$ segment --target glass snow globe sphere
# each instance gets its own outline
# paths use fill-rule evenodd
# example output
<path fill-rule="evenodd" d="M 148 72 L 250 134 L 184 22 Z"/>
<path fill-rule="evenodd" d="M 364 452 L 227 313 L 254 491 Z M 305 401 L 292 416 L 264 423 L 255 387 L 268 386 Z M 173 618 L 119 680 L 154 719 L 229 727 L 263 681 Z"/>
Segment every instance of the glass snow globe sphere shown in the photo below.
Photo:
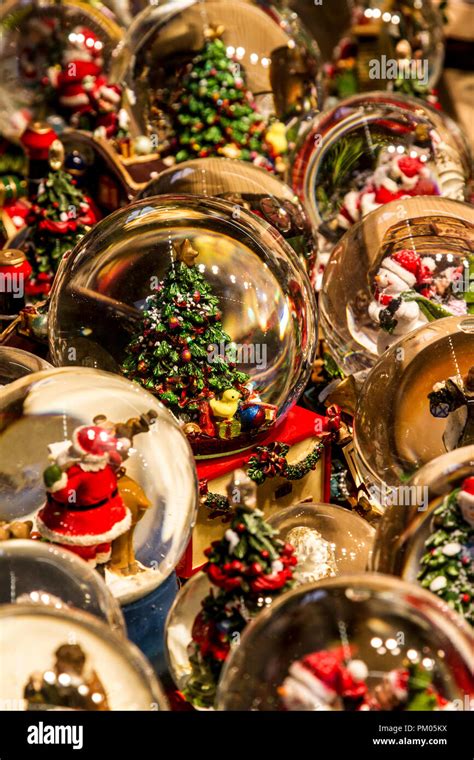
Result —
<path fill-rule="evenodd" d="M 0 74 L 3 83 L 8 85 L 13 100 L 28 106 L 36 117 L 44 119 L 46 115 L 61 116 L 67 124 L 73 114 L 87 111 L 94 97 L 99 94 L 94 88 L 94 80 L 99 79 L 102 86 L 107 82 L 112 52 L 123 37 L 120 27 L 112 20 L 107 9 L 98 2 L 91 4 L 75 0 L 62 0 L 61 4 L 53 0 L 5 0 L 0 11 Z M 85 81 L 87 77 L 93 82 L 89 87 Z"/>
<path fill-rule="evenodd" d="M 472 311 L 474 295 L 471 284 L 473 267 L 472 252 L 474 244 L 474 210 L 471 205 L 440 197 L 421 197 L 392 202 L 370 214 L 350 229 L 336 246 L 325 271 L 320 298 L 321 320 L 331 353 L 346 372 L 356 372 L 373 365 L 384 351 L 414 329 L 449 315 L 463 315 Z"/>
<path fill-rule="evenodd" d="M 376 92 L 342 101 L 333 109 L 302 123 L 286 176 L 287 180 L 301 199 L 318 234 L 319 249 L 323 266 L 337 242 L 348 229 L 370 212 L 392 201 L 418 196 L 442 196 L 464 201 L 466 197 L 466 184 L 471 177 L 471 161 L 466 143 L 458 127 L 447 117 L 423 102 L 400 95 Z"/>
<path fill-rule="evenodd" d="M 0 606 L 1 649 L 0 662 L 2 677 L 0 688 L 0 710 L 86 710 L 95 711 L 128 710 L 133 711 L 168 710 L 167 702 L 162 688 L 146 659 L 137 648 L 94 616 L 84 612 L 59 610 L 50 607 L 27 604 L 12 604 Z"/>
<path fill-rule="evenodd" d="M 144 189 L 139 193 L 138 198 L 148 198 L 156 195 L 171 194 L 186 194 L 220 198 L 230 202 L 234 205 L 233 214 L 239 214 L 240 207 L 249 210 L 275 227 L 294 249 L 305 267 L 311 280 L 313 274 L 316 250 L 316 245 L 309 220 L 297 196 L 291 188 L 273 174 L 244 161 L 221 158 L 202 158 L 184 162 L 166 169 L 148 183 Z"/>
<path fill-rule="evenodd" d="M 411 582 L 417 582 L 438 596 L 474 626 L 474 554 L 474 445 L 469 445 L 442 455 L 422 467 L 406 485 L 404 503 L 391 506 L 386 510 L 377 528 L 372 564 L 374 570 L 393 574 Z"/>
<path fill-rule="evenodd" d="M 269 524 L 279 531 L 282 540 L 291 544 L 295 547 L 298 563 L 296 567 L 295 576 L 299 584 L 311 583 L 327 577 L 362 572 L 366 569 L 371 554 L 375 531 L 373 527 L 354 512 L 334 504 L 312 504 L 302 503 L 279 511 L 269 518 Z"/>
<path fill-rule="evenodd" d="M 443 20 L 436 4 L 429 0 L 394 0 L 388 4 L 383 0 L 345 0 L 339 19 L 345 26 L 339 27 L 340 39 L 333 52 L 332 63 L 328 68 L 330 92 L 341 98 L 355 92 L 371 90 L 375 86 L 380 89 L 394 90 L 417 96 L 427 95 L 436 84 L 441 74 L 444 54 Z"/>
<path fill-rule="evenodd" d="M 196 473 L 190 448 L 185 437 L 170 413 L 150 394 L 138 385 L 118 376 L 90 368 L 77 367 L 54 369 L 25 377 L 5 387 L 0 395 L 0 518 L 4 523 L 33 521 L 32 533 L 79 556 L 101 572 L 109 589 L 122 604 L 141 598 L 159 586 L 173 570 L 184 551 L 194 519 L 197 499 Z"/>
<path fill-rule="evenodd" d="M 56 545 L 38 540 L 29 540 L 25 538 L 16 538 L 12 540 L 1 540 L 0 545 L 0 604 L 32 604 L 70 611 L 74 608 L 95 615 L 103 620 L 113 629 L 119 633 L 125 633 L 124 622 L 120 606 L 107 588 L 99 574 L 86 562 L 71 552 L 63 549 Z M 16 527 L 28 530 L 29 526 L 18 520 Z"/>
<path fill-rule="evenodd" d="M 50 363 L 27 351 L 17 348 L 4 346 L 0 346 L 0 386 L 5 385 L 28 374 L 52 368 Z"/>
<path fill-rule="evenodd" d="M 162 155 L 171 154 L 179 162 L 197 157 L 220 156 L 240 158 L 280 172 L 283 168 L 288 148 L 284 125 L 294 116 L 318 107 L 320 100 L 320 59 L 318 46 L 301 25 L 297 16 L 291 11 L 239 0 L 231 4 L 224 0 L 190 0 L 184 3 L 177 0 L 151 5 L 137 16 L 117 52 L 114 73 L 116 81 L 125 81 L 132 96 L 132 129 L 149 136 L 155 150 Z"/>
<path fill-rule="evenodd" d="M 240 207 L 237 214 L 231 202 L 200 197 L 166 195 L 138 201 L 101 221 L 63 261 L 55 281 L 48 321 L 51 354 L 55 365 L 86 364 L 120 373 L 155 394 L 179 419 L 196 455 L 213 456 L 250 447 L 275 428 L 300 395 L 308 378 L 316 344 L 316 309 L 311 284 L 293 249 L 271 225 Z"/>
<path fill-rule="evenodd" d="M 221 710 L 255 710 L 259 711 L 316 710 L 423 710 L 468 709 L 474 693 L 473 672 L 473 638 L 471 629 L 448 607 L 433 595 L 414 585 L 380 574 L 361 574 L 328 579 L 289 592 L 267 609 L 244 631 L 239 647 L 234 648 L 226 664 L 218 686 L 217 707 Z"/>
<path fill-rule="evenodd" d="M 389 349 L 371 370 L 364 384 L 359 398 L 354 421 L 354 441 L 356 461 L 363 481 L 376 502 L 384 509 L 393 504 L 403 504 L 404 488 L 408 478 L 424 465 L 444 453 L 473 444 L 474 348 L 474 316 L 443 318 L 409 334 Z"/>

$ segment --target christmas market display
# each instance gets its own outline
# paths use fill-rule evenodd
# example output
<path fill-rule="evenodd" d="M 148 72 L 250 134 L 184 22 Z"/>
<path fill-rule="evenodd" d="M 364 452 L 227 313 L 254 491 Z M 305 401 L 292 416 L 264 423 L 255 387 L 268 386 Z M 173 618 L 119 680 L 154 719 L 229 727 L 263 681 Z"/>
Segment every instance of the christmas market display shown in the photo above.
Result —
<path fill-rule="evenodd" d="M 408 745 L 420 729 L 448 726 L 451 757 L 467 716 L 474 708 L 474 198 L 472 66 L 474 3 L 464 0 L 4 0 L 0 15 L 0 708 L 35 722 L 33 744 L 67 744 L 56 737 L 84 728 L 84 754 L 92 747 L 87 722 L 124 721 L 107 733 L 108 752 L 120 757 L 114 739 L 147 742 L 148 717 L 157 749 L 185 723 L 219 719 L 202 713 L 281 713 L 282 728 L 253 726 L 252 736 L 300 735 L 297 713 L 338 712 L 314 724 L 318 752 L 327 739 L 329 753 L 342 755 L 339 739 L 356 743 L 373 721 L 372 743 L 386 731 L 406 731 L 393 742 Z M 224 729 L 224 752 L 234 729 Z"/>

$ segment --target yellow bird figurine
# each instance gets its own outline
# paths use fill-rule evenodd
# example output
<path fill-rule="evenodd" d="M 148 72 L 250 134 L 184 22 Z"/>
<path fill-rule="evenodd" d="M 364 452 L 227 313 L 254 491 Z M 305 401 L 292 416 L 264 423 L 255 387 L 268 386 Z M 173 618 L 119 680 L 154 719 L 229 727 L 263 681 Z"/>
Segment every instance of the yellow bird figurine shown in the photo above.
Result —
<path fill-rule="evenodd" d="M 209 402 L 210 407 L 214 416 L 220 418 L 229 420 L 233 418 L 237 412 L 238 404 L 241 394 L 235 389 L 231 388 L 224 391 L 221 395 L 220 399 L 212 398 Z"/>
<path fill-rule="evenodd" d="M 287 152 L 288 144 L 286 134 L 286 125 L 277 121 L 270 125 L 265 134 L 265 143 L 271 147 L 274 156 L 278 156 Z"/>

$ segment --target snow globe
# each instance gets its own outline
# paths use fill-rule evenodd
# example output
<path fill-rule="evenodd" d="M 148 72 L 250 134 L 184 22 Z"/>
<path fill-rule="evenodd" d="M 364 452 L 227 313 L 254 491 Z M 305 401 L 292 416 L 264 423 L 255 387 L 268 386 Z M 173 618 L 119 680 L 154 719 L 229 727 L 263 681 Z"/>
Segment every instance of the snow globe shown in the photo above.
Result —
<path fill-rule="evenodd" d="M 220 540 L 213 541 L 205 552 L 207 561 L 202 571 L 193 576 L 180 591 L 169 614 L 166 625 L 166 651 L 169 670 L 183 697 L 197 709 L 214 709 L 217 685 L 224 663 L 238 644 L 243 630 L 266 608 L 272 605 L 278 597 L 292 588 L 297 580 L 298 560 L 294 549 L 265 518 L 263 512 L 255 507 L 255 493 L 252 499 L 243 499 L 235 509 Z"/>
<path fill-rule="evenodd" d="M 403 504 L 404 487 L 408 479 L 421 467 L 442 454 L 474 443 L 472 401 L 474 390 L 474 315 L 460 317 L 448 317 L 431 323 L 409 334 L 389 349 L 371 370 L 364 384 L 359 398 L 354 421 L 354 436 L 355 458 L 363 481 L 370 492 L 383 509 L 391 505 Z"/>
<path fill-rule="evenodd" d="M 140 200 L 102 220 L 63 261 L 55 281 L 48 321 L 50 351 L 54 365 L 87 365 L 119 373 L 152 393 L 170 409 L 180 422 L 198 456 L 214 456 L 249 448 L 275 429 L 302 393 L 309 374 L 316 343 L 316 306 L 310 282 L 295 253 L 274 227 L 242 208 L 236 216 L 232 202 L 195 196 L 164 196 Z"/>
<path fill-rule="evenodd" d="M 194 521 L 197 501 L 197 481 L 194 462 L 188 442 L 170 413 L 146 390 L 122 377 L 90 368 L 71 367 L 55 369 L 30 375 L 6 386 L 0 395 L 0 519 L 9 525 L 12 521 L 33 522 L 33 534 L 80 557 L 101 573 L 108 588 L 122 605 L 130 638 L 139 644 L 158 668 L 160 663 L 164 618 L 178 587 L 174 570 L 187 544 Z"/>
<path fill-rule="evenodd" d="M 74 609 L 82 610 L 99 617 L 118 633 L 124 633 L 124 621 L 120 607 L 97 572 L 86 562 L 71 552 L 63 549 L 54 544 L 25 538 L 16 538 L 14 534 L 23 529 L 25 536 L 32 523 L 28 525 L 26 521 L 10 522 L 10 528 L 0 525 L 0 576 L 2 580 L 0 587 L 0 604 L 18 604 L 43 605 L 68 612 Z"/>
<path fill-rule="evenodd" d="M 150 5 L 136 17 L 117 52 L 114 74 L 116 81 L 125 81 L 129 90 L 134 93 L 132 128 L 147 136 L 158 153 L 179 162 L 198 157 L 221 156 L 246 160 L 276 172 L 283 171 L 288 145 L 285 126 L 291 118 L 319 106 L 320 63 L 318 46 L 301 25 L 296 15 L 289 10 L 237 0 L 231 5 L 224 0 L 191 0 L 185 3 L 176 1 Z"/>
<path fill-rule="evenodd" d="M 413 330 L 450 315 L 464 315 L 472 312 L 474 307 L 473 279 L 474 211 L 472 205 L 438 197 L 419 197 L 392 202 L 370 214 L 350 229 L 336 246 L 325 271 L 320 299 L 321 319 L 330 350 L 337 362 L 346 373 L 356 372 L 373 365 L 385 350 Z"/>
<path fill-rule="evenodd" d="M 269 524 L 278 531 L 281 539 L 293 545 L 298 560 L 295 575 L 298 584 L 310 583 L 338 575 L 362 572 L 366 569 L 371 554 L 374 537 L 374 528 L 354 512 L 333 504 L 311 504 L 303 503 L 281 510 L 269 517 Z"/>
<path fill-rule="evenodd" d="M 373 570 L 397 575 L 410 582 L 416 582 L 438 596 L 467 621 L 474 626 L 474 563 L 473 559 L 474 535 L 474 444 L 445 453 L 422 467 L 405 487 L 406 498 L 403 505 L 393 505 L 386 510 L 378 526 L 373 558 Z"/>
<path fill-rule="evenodd" d="M 110 136 L 116 128 L 121 89 L 110 81 L 110 65 L 112 53 L 123 36 L 120 28 L 113 20 L 105 7 L 99 2 L 92 4 L 71 0 L 58 3 L 54 0 L 42 0 L 38 3 L 31 0 L 8 0 L 3 3 L 0 18 L 2 62 L 0 66 L 2 81 L 8 85 L 14 101 L 19 102 L 15 122 L 24 118 L 25 105 L 35 118 L 51 117 L 59 130 L 68 125 L 91 130 L 99 128 Z"/>
<path fill-rule="evenodd" d="M 432 97 L 432 90 L 441 75 L 444 55 L 443 22 L 442 15 L 432 0 L 394 0 L 388 4 L 382 0 L 357 0 L 346 3 L 345 21 L 346 25 L 334 50 L 331 64 L 328 68 L 328 85 L 331 92 L 339 97 L 345 97 L 359 91 L 373 90 L 375 80 L 377 88 L 397 91 L 421 97 Z M 352 18 L 347 20 L 348 12 Z"/>
<path fill-rule="evenodd" d="M 287 180 L 301 199 L 318 234 L 321 265 L 325 264 L 330 253 L 344 232 L 370 212 L 392 201 L 418 196 L 443 196 L 463 201 L 467 196 L 466 183 L 471 179 L 471 163 L 467 146 L 458 127 L 447 117 L 428 105 L 404 96 L 377 92 L 341 101 L 335 108 L 311 119 L 302 121 L 287 173 Z"/>
<path fill-rule="evenodd" d="M 418 586 L 380 574 L 362 574 L 328 579 L 288 592 L 268 610 L 264 610 L 242 636 L 240 645 L 234 648 L 219 682 L 217 704 L 219 710 L 290 711 L 294 710 L 317 711 L 394 711 L 417 710 L 430 711 L 470 709 L 474 694 L 472 630 L 443 602 Z"/>
<path fill-rule="evenodd" d="M 184 162 L 166 169 L 148 183 L 144 189 L 139 193 L 138 198 L 147 198 L 168 193 L 197 195 L 220 198 L 230 202 L 234 205 L 233 216 L 239 215 L 241 207 L 252 212 L 276 228 L 297 253 L 311 278 L 315 262 L 316 246 L 309 220 L 298 198 L 292 189 L 272 173 L 244 161 L 221 158 L 202 158 Z"/>
<path fill-rule="evenodd" d="M 5 385 L 28 374 L 48 369 L 52 369 L 52 365 L 43 359 L 27 351 L 14 347 L 0 346 L 0 386 Z"/>
<path fill-rule="evenodd" d="M 2 677 L 0 688 L 0 710 L 81 710 L 100 711 L 119 710 L 142 711 L 168 709 L 163 690 L 146 660 L 137 648 L 94 616 L 81 611 L 70 611 L 32 604 L 12 604 L 0 606 L 1 649 L 0 662 Z M 22 642 L 30 641 L 34 631 L 34 646 L 21 646 Z"/>

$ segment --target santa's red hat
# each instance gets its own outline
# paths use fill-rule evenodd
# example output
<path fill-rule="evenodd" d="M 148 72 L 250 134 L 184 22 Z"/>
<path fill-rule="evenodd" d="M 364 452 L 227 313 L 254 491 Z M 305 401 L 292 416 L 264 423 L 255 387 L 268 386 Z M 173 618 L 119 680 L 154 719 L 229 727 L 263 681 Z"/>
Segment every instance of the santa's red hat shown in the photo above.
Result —
<path fill-rule="evenodd" d="M 116 439 L 106 430 L 102 427 L 98 426 L 86 426 L 77 427 L 73 434 L 73 441 L 74 447 L 78 453 L 86 457 L 88 461 L 95 462 L 107 461 L 109 456 L 109 452 L 114 451 L 116 447 Z"/>
<path fill-rule="evenodd" d="M 81 60 L 89 61 L 94 60 L 100 65 L 102 62 L 103 43 L 98 37 L 90 28 L 83 26 L 77 26 L 68 34 L 68 47 L 65 51 L 63 57 L 65 63 Z"/>
<path fill-rule="evenodd" d="M 465 479 L 462 484 L 457 499 L 464 517 L 469 523 L 474 525 L 474 477 L 471 476 Z"/>
<path fill-rule="evenodd" d="M 412 250 L 404 249 L 388 257 L 384 258 L 381 263 L 382 267 L 392 272 L 410 287 L 414 287 L 417 282 L 417 276 L 420 264 L 420 257 Z"/>
<path fill-rule="evenodd" d="M 321 651 L 306 656 L 300 663 L 311 672 L 318 684 L 321 694 L 328 702 L 332 702 L 336 696 L 343 698 L 360 698 L 365 695 L 367 688 L 364 682 L 368 673 L 365 663 L 360 660 L 352 660 L 346 665 L 342 662 L 340 653 L 335 651 Z"/>

